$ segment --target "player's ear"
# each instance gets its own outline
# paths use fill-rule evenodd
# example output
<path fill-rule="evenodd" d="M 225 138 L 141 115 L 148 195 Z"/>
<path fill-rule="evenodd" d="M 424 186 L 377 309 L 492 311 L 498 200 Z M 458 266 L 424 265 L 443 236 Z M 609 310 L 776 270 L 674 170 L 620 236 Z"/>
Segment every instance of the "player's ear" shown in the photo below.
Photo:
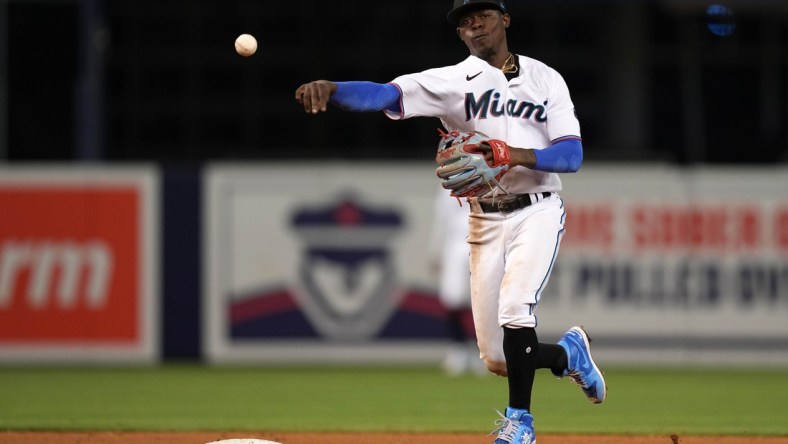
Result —
<path fill-rule="evenodd" d="M 511 18 L 509 14 L 507 13 L 503 13 L 502 16 L 502 21 L 504 25 L 505 28 L 508 28 L 510 26 Z"/>

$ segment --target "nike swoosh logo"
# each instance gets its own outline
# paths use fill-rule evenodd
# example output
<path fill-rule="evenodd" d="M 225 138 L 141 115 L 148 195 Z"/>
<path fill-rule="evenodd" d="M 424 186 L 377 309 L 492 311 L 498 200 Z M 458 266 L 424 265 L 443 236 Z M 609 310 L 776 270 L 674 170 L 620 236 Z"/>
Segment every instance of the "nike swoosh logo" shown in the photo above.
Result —
<path fill-rule="evenodd" d="M 592 372 L 592 366 L 585 353 L 581 353 L 578 357 L 578 369 L 579 369 L 585 372 Z M 578 348 L 584 348 L 583 338 L 577 338 Z"/>
<path fill-rule="evenodd" d="M 480 72 L 472 76 L 468 75 L 466 75 L 466 80 L 469 81 L 473 80 L 475 78 L 483 72 Z"/>

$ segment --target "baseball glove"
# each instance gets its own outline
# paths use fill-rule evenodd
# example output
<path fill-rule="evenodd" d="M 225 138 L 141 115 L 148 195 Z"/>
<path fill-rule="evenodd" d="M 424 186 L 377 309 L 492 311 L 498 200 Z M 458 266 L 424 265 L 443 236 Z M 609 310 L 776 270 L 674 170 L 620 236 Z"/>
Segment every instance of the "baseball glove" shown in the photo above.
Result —
<path fill-rule="evenodd" d="M 510 160 L 509 146 L 501 140 L 491 139 L 481 132 L 456 132 L 446 133 L 439 130 L 441 138 L 436 156 L 436 162 L 438 166 L 436 173 L 442 180 L 442 186 L 446 189 L 451 190 L 452 197 L 474 197 L 484 195 L 499 185 L 498 180 L 508 171 Z M 492 150 L 494 160 L 488 164 L 480 148 L 481 143 L 488 145 Z"/>

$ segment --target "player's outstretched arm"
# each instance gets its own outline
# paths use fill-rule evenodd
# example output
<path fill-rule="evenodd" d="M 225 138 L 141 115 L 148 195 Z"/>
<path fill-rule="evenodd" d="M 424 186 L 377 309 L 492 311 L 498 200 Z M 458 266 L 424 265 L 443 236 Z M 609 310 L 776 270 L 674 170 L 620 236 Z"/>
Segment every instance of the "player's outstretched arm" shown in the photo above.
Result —
<path fill-rule="evenodd" d="M 337 89 L 336 83 L 326 80 L 318 80 L 304 84 L 297 88 L 295 95 L 296 101 L 302 104 L 306 113 L 313 114 L 327 111 L 327 105 L 331 96 Z"/>
<path fill-rule="evenodd" d="M 320 80 L 303 85 L 296 90 L 296 100 L 303 104 L 305 111 L 312 114 L 326 111 L 328 101 L 344 110 L 356 112 L 373 112 L 385 110 L 395 112 L 400 112 L 400 100 L 401 94 L 399 88 L 390 83 L 385 84 L 363 81 L 331 82 Z"/>

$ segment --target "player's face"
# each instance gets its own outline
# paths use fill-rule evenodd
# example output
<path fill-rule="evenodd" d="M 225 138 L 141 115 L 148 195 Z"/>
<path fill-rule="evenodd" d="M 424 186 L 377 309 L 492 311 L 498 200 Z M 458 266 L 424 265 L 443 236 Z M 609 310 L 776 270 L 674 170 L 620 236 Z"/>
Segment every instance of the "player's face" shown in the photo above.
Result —
<path fill-rule="evenodd" d="M 508 27 L 510 22 L 510 18 L 508 14 L 504 14 L 497 10 L 477 10 L 464 15 L 459 19 L 457 31 L 458 35 L 470 50 L 471 54 L 488 61 L 496 55 L 506 54 L 508 50 L 506 46 L 506 35 L 505 31 Z"/>

